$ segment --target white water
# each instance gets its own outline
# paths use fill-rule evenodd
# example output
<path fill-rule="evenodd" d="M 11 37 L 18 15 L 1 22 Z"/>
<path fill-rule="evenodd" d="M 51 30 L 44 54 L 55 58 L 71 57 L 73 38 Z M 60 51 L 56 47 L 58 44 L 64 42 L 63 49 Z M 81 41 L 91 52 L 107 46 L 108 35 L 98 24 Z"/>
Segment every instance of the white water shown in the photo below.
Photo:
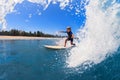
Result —
<path fill-rule="evenodd" d="M 113 52 L 117 50 L 117 49 L 120 44 L 120 39 L 117 38 L 120 37 L 120 27 L 119 23 L 120 21 L 120 17 L 116 15 L 120 12 L 120 4 L 119 4 L 115 2 L 117 0 L 90 0 L 89 4 L 85 7 L 86 9 L 86 22 L 84 28 L 79 29 L 79 31 L 77 34 L 80 40 L 80 42 L 76 42 L 78 46 L 70 51 L 70 55 L 67 59 L 66 63 L 68 64 L 68 67 L 75 67 L 79 66 L 83 63 L 87 61 L 91 61 L 95 63 L 95 64 L 99 63 L 104 60 L 106 55 Z M 21 3 L 25 0 L 0 0 L 0 25 L 2 25 L 2 28 L 5 29 L 7 25 L 7 23 L 5 19 L 6 15 L 12 12 L 14 12 L 14 8 L 16 4 Z M 79 8 L 76 7 L 77 6 L 72 6 L 70 3 L 74 0 L 26 0 L 30 2 L 39 4 L 43 6 L 45 8 L 43 8 L 45 11 L 51 2 L 53 4 L 60 3 L 60 8 L 63 9 L 67 6 L 71 9 L 75 7 L 76 10 L 75 14 L 81 13 L 80 12 Z M 83 3 L 81 3 L 86 5 L 85 0 L 83 0 Z M 87 3 L 87 0 L 86 1 Z"/>
<path fill-rule="evenodd" d="M 7 23 L 5 18 L 7 14 L 8 14 L 14 11 L 14 9 L 15 5 L 22 2 L 24 0 L 0 0 L 0 25 L 2 25 L 2 28 L 3 30 L 6 29 Z"/>
<path fill-rule="evenodd" d="M 95 64 L 99 63 L 105 59 L 107 54 L 114 53 L 112 52 L 116 51 L 120 44 L 120 38 L 118 40 L 118 37 L 120 37 L 120 21 L 120 16 L 117 16 L 118 12 L 120 12 L 120 4 L 116 3 L 115 0 L 90 0 L 89 5 L 86 6 L 86 17 L 87 19 L 85 25 L 83 29 L 79 29 L 79 33 L 77 33 L 78 37 L 80 38 L 80 42 L 77 42 L 77 47 L 72 49 L 70 52 L 70 56 L 69 56 L 67 61 L 68 65 L 68 67 L 75 67 L 79 66 L 83 63 L 87 61 L 93 62 Z M 108 1 L 111 4 L 107 6 Z M 106 5 L 107 7 L 105 8 Z"/>

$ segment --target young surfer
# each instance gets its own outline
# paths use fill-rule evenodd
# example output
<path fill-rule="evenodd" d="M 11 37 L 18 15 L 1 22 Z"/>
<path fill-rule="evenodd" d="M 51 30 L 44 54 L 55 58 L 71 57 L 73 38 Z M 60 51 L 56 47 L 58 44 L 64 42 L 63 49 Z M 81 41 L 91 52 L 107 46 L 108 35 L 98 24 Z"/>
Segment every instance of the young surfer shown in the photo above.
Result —
<path fill-rule="evenodd" d="M 71 27 L 67 27 L 67 30 L 65 31 L 61 31 L 59 32 L 66 33 L 67 33 L 68 36 L 67 39 L 65 39 L 64 47 L 66 47 L 67 40 L 68 41 L 72 42 L 71 43 L 71 45 L 76 45 L 73 43 L 74 35 L 72 32 Z"/>

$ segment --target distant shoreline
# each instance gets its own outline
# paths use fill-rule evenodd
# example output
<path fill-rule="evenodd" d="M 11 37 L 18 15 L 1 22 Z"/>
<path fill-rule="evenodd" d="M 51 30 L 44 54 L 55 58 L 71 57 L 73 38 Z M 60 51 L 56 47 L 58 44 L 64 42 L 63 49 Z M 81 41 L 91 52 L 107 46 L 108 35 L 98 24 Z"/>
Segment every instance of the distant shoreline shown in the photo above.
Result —
<path fill-rule="evenodd" d="M 61 38 L 49 37 L 34 37 L 22 36 L 0 36 L 0 40 L 35 40 L 48 39 L 59 39 Z"/>

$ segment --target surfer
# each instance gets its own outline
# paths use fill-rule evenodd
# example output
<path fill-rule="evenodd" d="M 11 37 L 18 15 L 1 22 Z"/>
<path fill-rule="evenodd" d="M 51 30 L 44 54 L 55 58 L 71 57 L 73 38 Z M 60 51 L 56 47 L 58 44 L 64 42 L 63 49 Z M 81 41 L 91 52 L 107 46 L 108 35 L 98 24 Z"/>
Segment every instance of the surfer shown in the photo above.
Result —
<path fill-rule="evenodd" d="M 71 27 L 67 27 L 67 30 L 65 31 L 61 31 L 59 32 L 66 33 L 67 33 L 68 36 L 67 39 L 65 39 L 64 47 L 66 47 L 67 40 L 68 41 L 72 42 L 71 43 L 71 45 L 76 45 L 73 43 L 74 35 L 72 32 Z"/>

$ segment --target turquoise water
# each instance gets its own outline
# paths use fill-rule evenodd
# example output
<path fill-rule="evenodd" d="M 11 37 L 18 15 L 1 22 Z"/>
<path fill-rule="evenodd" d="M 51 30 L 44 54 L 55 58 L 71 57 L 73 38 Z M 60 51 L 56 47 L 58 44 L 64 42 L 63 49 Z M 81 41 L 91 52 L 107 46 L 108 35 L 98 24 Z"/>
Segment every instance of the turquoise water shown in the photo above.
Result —
<path fill-rule="evenodd" d="M 4 41 L 0 41 L 0 80 L 120 80 L 120 49 L 113 55 L 107 58 L 107 59 L 100 63 L 92 66 L 93 67 L 86 69 L 84 72 L 80 73 L 81 67 L 77 67 L 77 72 L 76 69 L 67 68 L 66 60 L 69 53 L 67 53 L 67 50 L 52 50 L 44 48 L 44 45 L 47 44 L 55 44 L 55 41 L 57 40 L 8 40 Z"/>
<path fill-rule="evenodd" d="M 31 40 L 27 41 L 26 40 L 22 40 L 14 41 L 16 40 L 13 40 L 9 41 L 0 41 L 0 72 L 1 78 L 8 80 L 41 80 L 54 80 L 58 79 L 59 80 L 63 77 L 64 73 L 64 69 L 65 63 L 64 65 L 65 60 L 65 58 L 64 60 L 66 54 L 61 50 L 62 51 L 49 50 L 43 47 L 43 45 L 48 44 L 54 44 L 52 40 L 34 40 L 36 41 Z"/>

